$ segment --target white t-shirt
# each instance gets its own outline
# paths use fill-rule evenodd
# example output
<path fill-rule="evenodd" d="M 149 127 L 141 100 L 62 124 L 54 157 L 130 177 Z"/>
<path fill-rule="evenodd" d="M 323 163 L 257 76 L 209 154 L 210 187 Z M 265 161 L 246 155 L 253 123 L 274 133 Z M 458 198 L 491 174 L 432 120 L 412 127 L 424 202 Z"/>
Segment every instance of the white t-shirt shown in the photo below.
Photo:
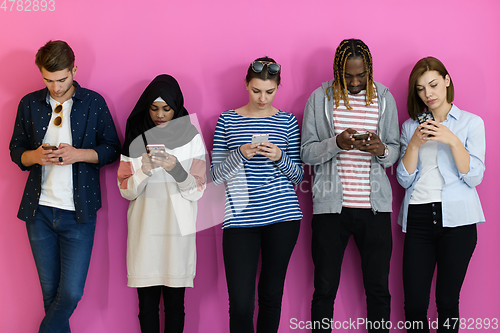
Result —
<path fill-rule="evenodd" d="M 434 141 L 428 141 L 419 148 L 419 159 L 421 162 L 421 175 L 414 187 L 414 190 L 410 199 L 410 204 L 423 204 L 442 201 L 442 191 L 444 184 L 444 180 L 438 168 L 437 161 L 437 152 L 438 142 Z"/>
<path fill-rule="evenodd" d="M 72 165 L 64 165 L 62 166 L 53 164 L 51 165 L 42 166 L 42 174 L 41 193 L 39 203 L 41 205 L 58 208 L 66 210 L 75 211 L 73 196 L 73 174 Z M 54 112 L 52 114 L 47 131 L 43 140 L 43 144 L 48 143 L 57 147 L 61 143 L 66 143 L 72 146 L 72 140 L 70 120 L 70 115 L 74 100 L 70 98 L 62 104 L 62 125 L 58 126 L 54 125 L 54 119 L 59 115 Z M 51 97 L 49 101 L 53 111 L 56 106 L 60 104 Z"/>

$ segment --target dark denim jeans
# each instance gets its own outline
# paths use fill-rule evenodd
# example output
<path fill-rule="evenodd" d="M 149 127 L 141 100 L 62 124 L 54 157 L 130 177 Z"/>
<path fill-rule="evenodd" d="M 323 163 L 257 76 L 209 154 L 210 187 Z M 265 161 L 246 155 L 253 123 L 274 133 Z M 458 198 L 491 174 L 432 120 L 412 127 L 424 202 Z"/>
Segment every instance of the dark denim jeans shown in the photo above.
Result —
<path fill-rule="evenodd" d="M 314 276 L 314 291 L 311 310 L 312 321 L 322 323 L 331 319 L 333 315 L 333 307 L 340 280 L 344 251 L 352 234 L 361 256 L 362 272 L 367 304 L 367 319 L 373 323 L 373 327 L 381 327 L 382 323 L 390 320 L 390 304 L 391 298 L 388 287 L 388 279 L 392 246 L 392 235 L 390 213 L 380 213 L 374 214 L 371 209 L 356 209 L 343 207 L 341 214 L 317 214 L 313 216 L 312 225 L 313 232 L 312 239 L 312 254 L 315 267 Z M 331 332 L 331 328 L 319 325 L 312 332 Z M 388 329 L 374 329 L 369 327 L 368 332 L 388 332 Z"/>
<path fill-rule="evenodd" d="M 96 219 L 83 224 L 77 224 L 75 212 L 44 206 L 38 206 L 34 223 L 27 223 L 27 231 L 41 286 L 45 311 L 45 315 L 40 326 L 39 333 L 70 333 L 69 319 L 82 296 L 89 266 L 94 238 Z"/>

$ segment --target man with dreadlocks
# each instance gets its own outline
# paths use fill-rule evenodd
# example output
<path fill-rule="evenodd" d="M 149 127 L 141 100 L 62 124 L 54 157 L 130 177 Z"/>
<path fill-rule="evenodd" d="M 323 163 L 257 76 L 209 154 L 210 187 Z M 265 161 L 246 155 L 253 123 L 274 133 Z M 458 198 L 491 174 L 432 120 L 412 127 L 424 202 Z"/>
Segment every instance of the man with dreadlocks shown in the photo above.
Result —
<path fill-rule="evenodd" d="M 311 309 L 313 332 L 331 332 L 332 327 L 333 305 L 339 285 L 342 261 L 349 238 L 353 235 L 360 254 L 367 305 L 367 318 L 365 325 L 369 332 L 388 332 L 390 315 L 390 294 L 388 288 L 388 278 L 392 245 L 391 223 L 390 214 L 392 210 L 392 189 L 384 169 L 394 164 L 399 157 L 399 129 L 396 105 L 393 96 L 385 86 L 373 80 L 372 58 L 368 47 L 359 39 L 343 40 L 337 48 L 334 61 L 334 80 L 326 82 L 312 93 L 305 108 L 302 130 L 301 157 L 304 162 L 314 166 L 315 172 L 313 188 L 312 251 L 314 266 L 314 291 Z"/>

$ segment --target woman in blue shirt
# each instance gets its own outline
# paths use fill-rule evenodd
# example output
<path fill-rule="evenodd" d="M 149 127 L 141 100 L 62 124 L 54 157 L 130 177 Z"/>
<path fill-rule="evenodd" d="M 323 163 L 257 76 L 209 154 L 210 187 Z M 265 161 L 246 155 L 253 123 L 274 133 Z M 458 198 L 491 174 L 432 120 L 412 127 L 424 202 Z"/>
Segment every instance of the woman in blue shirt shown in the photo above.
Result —
<path fill-rule="evenodd" d="M 476 224 L 485 221 L 478 195 L 475 188 L 482 180 L 484 171 L 485 145 L 484 123 L 480 117 L 460 109 L 452 103 L 454 98 L 453 82 L 444 65 L 437 58 L 427 57 L 417 62 L 410 75 L 407 103 L 410 118 L 402 125 L 401 140 L 401 157 L 397 170 L 398 181 L 406 190 L 399 221 L 406 233 L 403 260 L 403 276 L 406 320 L 420 323 L 420 327 L 415 327 L 407 332 L 429 332 L 427 316 L 432 278 L 437 264 L 436 295 L 439 327 L 437 332 L 458 332 L 459 323 L 459 296 L 469 263 L 477 242 Z M 434 119 L 426 119 L 424 112 L 431 113 Z"/>
<path fill-rule="evenodd" d="M 298 236 L 302 214 L 293 186 L 299 184 L 303 177 L 303 170 L 299 155 L 300 138 L 297 120 L 292 114 L 279 110 L 272 106 L 280 81 L 280 65 L 270 58 L 264 57 L 256 60 L 249 66 L 245 82 L 249 97 L 248 103 L 240 108 L 223 112 L 218 119 L 214 136 L 211 176 L 215 184 L 226 183 L 226 193 L 225 214 L 223 225 L 223 248 L 224 262 L 229 295 L 230 331 L 240 333 L 254 332 L 253 319 L 255 296 L 255 285 L 259 255 L 262 259 L 258 288 L 259 302 L 259 311 L 257 323 L 257 332 L 277 332 L 279 324 L 284 281 L 289 260 Z"/>

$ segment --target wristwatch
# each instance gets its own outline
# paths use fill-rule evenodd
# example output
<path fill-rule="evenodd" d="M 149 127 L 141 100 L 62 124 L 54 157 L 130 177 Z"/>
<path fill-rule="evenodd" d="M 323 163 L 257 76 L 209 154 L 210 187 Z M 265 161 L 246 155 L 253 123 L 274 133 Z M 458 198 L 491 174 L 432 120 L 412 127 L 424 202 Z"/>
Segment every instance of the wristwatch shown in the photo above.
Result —
<path fill-rule="evenodd" d="M 384 153 L 381 157 L 380 155 L 380 158 L 386 158 L 389 154 L 389 149 L 387 145 L 385 144 L 384 143 L 385 149 L 384 148 Z"/>

